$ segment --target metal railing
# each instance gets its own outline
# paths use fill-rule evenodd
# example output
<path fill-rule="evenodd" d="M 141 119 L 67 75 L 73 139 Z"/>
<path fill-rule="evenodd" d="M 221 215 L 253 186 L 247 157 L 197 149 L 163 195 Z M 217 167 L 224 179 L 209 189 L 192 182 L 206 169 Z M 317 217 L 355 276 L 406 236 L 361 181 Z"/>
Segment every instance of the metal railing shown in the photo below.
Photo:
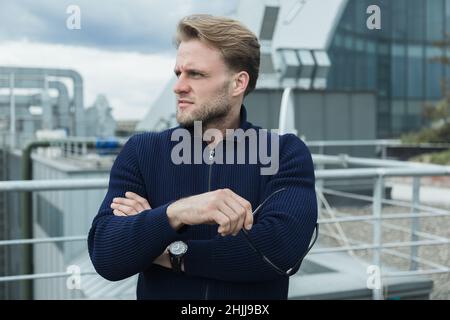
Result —
<path fill-rule="evenodd" d="M 305 141 L 308 147 L 314 147 L 318 148 L 317 153 L 321 155 L 325 154 L 325 148 L 328 147 L 376 147 L 379 151 L 382 159 L 387 159 L 387 147 L 398 146 L 402 144 L 401 140 L 395 139 L 376 139 L 374 140 L 331 140 L 309 141 Z"/>
<path fill-rule="evenodd" d="M 388 150 L 389 147 L 404 147 L 408 148 L 411 147 L 428 149 L 431 148 L 445 148 L 450 149 L 450 143 L 405 143 L 398 139 L 376 139 L 374 140 L 329 140 L 309 141 L 305 140 L 306 145 L 311 148 L 317 148 L 317 153 L 321 155 L 325 154 L 325 148 L 332 147 L 336 148 L 343 147 L 375 147 L 380 154 L 380 158 L 385 159 L 387 158 Z"/>
<path fill-rule="evenodd" d="M 0 192 L 23 192 L 58 191 L 66 191 L 94 189 L 105 189 L 108 185 L 108 179 L 62 179 L 60 180 L 30 180 L 8 181 L 0 181 Z M 76 235 L 74 236 L 50 237 L 41 238 L 5 240 L 0 241 L 0 247 L 5 246 L 28 245 L 33 245 L 49 243 L 61 243 L 86 241 L 88 235 Z M 0 276 L 0 283 L 19 281 L 44 279 L 61 278 L 73 276 L 72 272 L 65 272 L 38 273 L 30 274 L 25 274 L 5 276 Z M 77 274 L 77 276 L 93 275 L 98 274 L 93 270 L 87 270 Z M 23 254 L 28 254 L 26 250 Z"/>
<path fill-rule="evenodd" d="M 381 252 L 410 260 L 411 264 L 410 271 L 390 272 L 383 272 L 381 277 L 393 277 L 445 273 L 450 272 L 450 268 L 418 257 L 418 248 L 422 246 L 445 245 L 450 243 L 450 239 L 419 231 L 419 218 L 444 216 L 450 218 L 450 211 L 421 205 L 420 200 L 421 177 L 430 176 L 450 176 L 450 167 L 415 163 L 407 163 L 399 161 L 357 158 L 345 156 L 333 156 L 315 155 L 314 160 L 320 165 L 329 164 L 358 165 L 375 166 L 371 168 L 343 169 L 320 170 L 316 171 L 317 186 L 316 190 L 319 200 L 320 216 L 323 216 L 322 204 L 330 215 L 330 219 L 319 219 L 321 224 L 336 224 L 338 234 L 330 235 L 345 244 L 338 248 L 312 249 L 311 254 L 335 252 L 347 252 L 352 255 L 359 250 L 373 250 L 373 265 L 381 267 Z M 372 215 L 356 216 L 338 216 L 325 199 L 325 194 L 372 202 Z M 373 196 L 367 196 L 324 188 L 323 183 L 324 179 L 356 179 L 358 178 L 373 178 Z M 385 184 L 385 180 L 390 177 L 412 177 L 412 202 L 406 202 L 390 200 L 383 198 Z M 350 238 L 344 233 L 340 224 L 355 221 L 371 223 L 373 235 L 372 244 L 362 243 Z M 411 241 L 382 243 L 382 231 L 383 227 L 411 233 Z M 407 207 L 411 208 L 411 213 L 382 214 L 382 204 Z M 395 219 L 412 219 L 411 231 L 391 224 L 383 223 L 383 221 Z M 383 288 L 373 289 L 373 299 L 383 299 Z M 411 252 L 409 256 L 392 249 L 410 246 Z M 432 268 L 425 270 L 418 270 L 419 263 Z M 426 239 L 419 241 L 419 236 Z"/>
<path fill-rule="evenodd" d="M 396 161 L 333 156 L 314 155 L 315 162 L 318 166 L 327 163 L 339 163 L 343 165 L 354 164 L 364 164 L 375 168 L 316 170 L 317 184 L 316 188 L 320 208 L 325 207 L 326 210 L 320 210 L 319 223 L 325 225 L 335 224 L 339 230 L 336 238 L 344 242 L 341 247 L 313 248 L 309 254 L 320 254 L 336 252 L 347 252 L 351 254 L 359 250 L 373 250 L 373 265 L 382 267 L 381 255 L 382 252 L 410 259 L 411 263 L 411 271 L 383 272 L 382 277 L 396 277 L 410 275 L 444 273 L 450 272 L 450 268 L 418 257 L 417 249 L 421 246 L 430 246 L 446 244 L 450 243 L 448 238 L 419 231 L 418 219 L 426 217 L 450 217 L 450 211 L 427 206 L 420 205 L 420 178 L 426 176 L 439 176 L 450 175 L 450 167 L 415 164 L 406 165 Z M 108 179 L 72 179 L 64 180 L 0 181 L 0 192 L 23 191 L 39 191 L 89 189 L 99 189 L 108 187 Z M 348 216 L 337 215 L 326 199 L 326 194 L 360 200 L 370 201 L 372 205 L 372 215 Z M 327 179 L 353 179 L 356 178 L 373 178 L 373 196 L 366 196 L 324 188 L 323 181 Z M 383 196 L 386 178 L 404 176 L 413 177 L 413 186 L 412 203 L 385 199 Z M 410 241 L 383 243 L 381 236 L 383 227 L 400 229 L 398 226 L 383 224 L 382 221 L 388 221 L 394 219 L 413 219 Z M 341 224 L 356 221 L 372 223 L 373 235 L 372 243 L 362 243 L 348 237 L 342 232 Z M 29 239 L 17 239 L 0 241 L 0 246 L 9 246 L 23 244 L 33 244 L 53 242 L 86 241 L 86 235 Z M 65 277 L 71 275 L 65 271 L 57 273 L 45 273 L 26 275 L 2 276 L 0 282 Z M 411 213 L 387 214 L 382 213 L 383 204 L 406 206 L 411 208 Z M 411 252 L 410 256 L 397 252 L 393 248 L 411 247 Z M 383 299 L 382 288 L 373 289 L 373 299 Z M 430 269 L 418 270 L 418 263 L 431 267 Z M 80 273 L 82 275 L 96 274 L 91 270 Z M 322 217 L 325 213 L 331 214 L 329 218 Z M 420 236 L 426 240 L 419 240 Z"/>

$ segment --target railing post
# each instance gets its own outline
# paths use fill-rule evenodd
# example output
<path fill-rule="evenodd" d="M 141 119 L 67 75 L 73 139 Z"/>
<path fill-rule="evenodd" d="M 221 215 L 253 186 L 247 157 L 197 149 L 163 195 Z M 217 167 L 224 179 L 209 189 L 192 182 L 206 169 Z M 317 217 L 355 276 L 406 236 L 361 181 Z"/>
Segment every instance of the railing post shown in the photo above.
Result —
<path fill-rule="evenodd" d="M 377 266 L 380 272 L 379 275 L 380 277 L 379 286 L 373 288 L 372 294 L 374 300 L 383 300 L 383 286 L 381 274 L 382 274 L 381 261 L 382 230 L 381 219 L 382 202 L 384 186 L 384 177 L 381 173 L 375 180 L 374 186 L 373 203 L 373 214 L 374 218 L 373 225 L 373 243 L 374 247 L 373 254 L 373 265 Z"/>
<path fill-rule="evenodd" d="M 15 148 L 16 144 L 16 110 L 15 95 L 14 91 L 15 85 L 15 74 L 11 73 L 9 78 L 10 82 L 10 136 L 10 149 L 12 150 Z"/>
<path fill-rule="evenodd" d="M 293 99 L 292 92 L 292 88 L 286 87 L 283 91 L 279 117 L 279 133 L 281 134 L 292 133 L 297 135 L 297 131 L 295 127 L 295 112 Z"/>
<path fill-rule="evenodd" d="M 381 157 L 382 159 L 386 159 L 387 157 L 387 147 L 386 143 L 382 143 L 381 148 Z"/>
<path fill-rule="evenodd" d="M 64 148 L 63 146 L 64 150 L 63 154 L 66 159 L 69 155 L 70 145 L 68 142 L 63 142 Z"/>
<path fill-rule="evenodd" d="M 87 144 L 86 142 L 82 142 L 82 155 L 86 155 L 87 153 Z"/>
<path fill-rule="evenodd" d="M 323 204 L 321 200 L 319 192 L 320 193 L 324 194 L 323 193 L 324 180 L 322 179 L 318 179 L 316 182 L 316 187 L 318 191 L 316 196 L 317 200 L 318 218 L 322 217 L 322 208 Z M 325 167 L 323 166 L 325 165 L 321 164 L 319 166 L 318 164 L 318 169 L 321 170 Z"/>
<path fill-rule="evenodd" d="M 413 177 L 412 194 L 412 203 L 411 214 L 419 214 L 418 206 L 420 205 L 420 177 L 415 176 L 417 177 Z M 418 217 L 413 217 L 411 227 L 411 241 L 417 241 L 419 237 L 418 237 L 417 233 L 420 227 L 420 221 Z M 415 259 L 418 255 L 418 246 L 412 246 L 411 249 L 410 266 L 410 270 L 418 270 L 418 265 Z"/>

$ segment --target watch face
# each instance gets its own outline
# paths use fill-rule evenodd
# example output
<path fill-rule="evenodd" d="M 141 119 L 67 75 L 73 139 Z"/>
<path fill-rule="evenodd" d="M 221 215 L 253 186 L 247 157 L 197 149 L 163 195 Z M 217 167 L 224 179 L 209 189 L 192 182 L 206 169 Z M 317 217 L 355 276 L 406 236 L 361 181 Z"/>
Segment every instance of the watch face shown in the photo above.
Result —
<path fill-rule="evenodd" d="M 180 255 L 184 254 L 187 250 L 187 246 L 184 242 L 180 241 L 176 241 L 169 246 L 169 251 L 174 255 Z"/>

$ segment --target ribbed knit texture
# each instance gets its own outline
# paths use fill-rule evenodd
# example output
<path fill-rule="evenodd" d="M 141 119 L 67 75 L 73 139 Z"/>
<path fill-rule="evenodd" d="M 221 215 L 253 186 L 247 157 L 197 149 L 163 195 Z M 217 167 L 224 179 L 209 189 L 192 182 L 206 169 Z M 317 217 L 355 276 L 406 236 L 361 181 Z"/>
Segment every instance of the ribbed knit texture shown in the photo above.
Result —
<path fill-rule="evenodd" d="M 290 134 L 280 136 L 279 170 L 275 175 L 265 176 L 260 174 L 261 164 L 226 164 L 210 163 L 174 165 L 171 160 L 171 150 L 179 141 L 170 141 L 174 128 L 160 133 L 146 133 L 135 135 L 129 139 L 116 159 L 111 171 L 108 191 L 89 232 L 88 243 L 90 257 L 97 272 L 105 278 L 114 281 L 123 279 L 139 273 L 137 299 L 286 299 L 288 292 L 288 278 L 279 275 L 252 249 L 242 234 L 223 237 L 217 234 L 217 225 L 184 226 L 179 232 L 172 229 L 168 221 L 166 210 L 170 203 L 181 198 L 206 192 L 222 188 L 229 188 L 249 201 L 254 209 L 272 193 L 282 188 L 288 189 L 272 197 L 255 217 L 255 222 L 249 234 L 258 249 L 283 270 L 291 268 L 307 249 L 317 220 L 317 210 L 314 186 L 314 169 L 310 153 L 302 141 L 294 135 Z M 177 240 L 184 240 L 189 247 L 184 259 L 185 273 L 177 274 L 170 270 L 151 263 L 170 243 Z M 110 206 L 114 197 L 124 197 L 127 191 L 135 192 L 148 200 L 152 208 L 134 216 L 115 217 Z M 247 122 L 245 108 L 241 107 L 241 127 L 245 130 L 250 128 L 261 129 Z M 248 138 L 243 141 L 234 141 L 234 146 L 244 142 L 248 151 Z M 201 148 L 206 148 L 204 141 Z"/>

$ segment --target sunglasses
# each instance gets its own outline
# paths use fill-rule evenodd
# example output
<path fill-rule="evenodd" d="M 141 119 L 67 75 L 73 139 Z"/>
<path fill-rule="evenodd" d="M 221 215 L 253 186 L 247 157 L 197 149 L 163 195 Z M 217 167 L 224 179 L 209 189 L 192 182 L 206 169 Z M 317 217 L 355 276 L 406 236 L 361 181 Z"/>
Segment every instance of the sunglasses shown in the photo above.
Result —
<path fill-rule="evenodd" d="M 308 253 L 314 245 L 318 237 L 319 228 L 319 224 L 316 223 L 314 231 L 314 238 L 305 252 L 299 260 L 295 263 L 293 267 L 289 268 L 287 271 L 283 271 L 282 269 L 277 266 L 258 249 L 256 247 L 249 235 L 248 231 L 243 228 L 241 229 L 247 241 L 254 251 L 258 253 L 259 256 L 279 274 L 285 276 L 289 276 L 293 275 L 296 271 L 300 267 L 303 260 Z M 287 188 L 283 188 L 278 190 L 277 190 L 268 196 L 253 212 L 254 217 L 258 212 L 268 200 L 278 193 L 287 190 Z"/>

